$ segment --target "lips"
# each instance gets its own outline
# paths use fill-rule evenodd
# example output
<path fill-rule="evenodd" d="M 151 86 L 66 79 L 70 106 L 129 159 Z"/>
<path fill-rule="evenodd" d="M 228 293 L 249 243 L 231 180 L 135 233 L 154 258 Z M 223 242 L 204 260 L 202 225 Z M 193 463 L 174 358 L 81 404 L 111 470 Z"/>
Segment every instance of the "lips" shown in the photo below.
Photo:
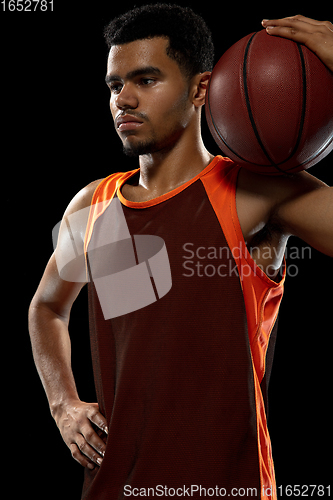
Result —
<path fill-rule="evenodd" d="M 139 118 L 135 116 L 127 114 L 125 115 L 119 116 L 116 120 L 116 128 L 120 131 L 134 130 L 143 124 L 143 121 Z"/>

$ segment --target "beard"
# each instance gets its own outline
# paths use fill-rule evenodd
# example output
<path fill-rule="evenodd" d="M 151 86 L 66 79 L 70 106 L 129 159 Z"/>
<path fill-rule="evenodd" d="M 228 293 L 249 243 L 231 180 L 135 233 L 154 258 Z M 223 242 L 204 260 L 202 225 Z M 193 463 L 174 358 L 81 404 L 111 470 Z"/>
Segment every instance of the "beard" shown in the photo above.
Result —
<path fill-rule="evenodd" d="M 159 139 L 153 135 L 144 140 L 135 142 L 134 143 L 128 142 L 123 143 L 123 151 L 127 156 L 132 157 L 138 157 L 136 156 L 151 154 L 164 151 L 165 152 L 171 150 L 177 142 L 182 134 L 183 128 L 176 125 L 173 130 L 166 132 L 164 137 L 160 137 Z"/>
<path fill-rule="evenodd" d="M 136 157 L 142 155 L 154 153 L 160 149 L 157 144 L 156 140 L 152 138 L 151 138 L 144 141 L 140 141 L 135 144 L 123 144 L 123 150 L 124 154 L 130 157 Z"/>

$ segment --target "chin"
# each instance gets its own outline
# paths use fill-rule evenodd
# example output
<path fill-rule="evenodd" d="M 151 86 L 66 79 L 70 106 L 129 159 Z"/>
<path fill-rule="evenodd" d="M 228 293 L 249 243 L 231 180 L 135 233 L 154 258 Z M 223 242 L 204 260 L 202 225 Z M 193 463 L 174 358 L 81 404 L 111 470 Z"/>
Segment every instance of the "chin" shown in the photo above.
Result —
<path fill-rule="evenodd" d="M 145 141 L 135 141 L 131 142 L 126 140 L 123 144 L 123 151 L 127 156 L 132 157 L 153 153 L 159 150 L 156 141 L 150 139 Z"/>

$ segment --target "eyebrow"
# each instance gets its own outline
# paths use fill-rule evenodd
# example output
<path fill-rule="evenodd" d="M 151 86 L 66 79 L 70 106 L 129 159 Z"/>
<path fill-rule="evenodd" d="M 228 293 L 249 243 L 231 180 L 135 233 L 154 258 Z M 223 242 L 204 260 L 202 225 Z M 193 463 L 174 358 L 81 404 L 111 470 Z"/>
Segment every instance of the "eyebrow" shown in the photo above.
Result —
<path fill-rule="evenodd" d="M 147 67 L 138 68 L 127 73 L 125 77 L 125 79 L 130 80 L 138 76 L 147 75 L 147 74 L 152 75 L 161 75 L 161 71 L 159 68 L 152 66 L 145 66 Z M 122 81 L 122 79 L 119 75 L 113 74 L 109 74 L 105 76 L 105 81 L 107 85 L 115 81 Z"/>

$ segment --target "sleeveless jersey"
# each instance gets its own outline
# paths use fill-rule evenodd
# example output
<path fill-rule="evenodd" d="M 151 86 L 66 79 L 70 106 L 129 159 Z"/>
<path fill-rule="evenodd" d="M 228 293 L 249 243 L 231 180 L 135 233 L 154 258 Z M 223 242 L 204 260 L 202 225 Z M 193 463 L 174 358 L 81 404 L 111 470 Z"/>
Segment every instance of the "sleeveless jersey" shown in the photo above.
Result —
<path fill-rule="evenodd" d="M 100 410 L 107 418 L 109 431 L 103 464 L 91 471 L 86 468 L 82 500 L 118 500 L 132 495 L 153 498 L 160 496 L 189 496 L 193 498 L 230 496 L 266 500 L 277 499 L 271 446 L 266 417 L 266 386 L 270 371 L 273 330 L 283 292 L 284 275 L 280 282 L 273 281 L 255 264 L 247 249 L 236 212 L 236 188 L 239 166 L 227 158 L 217 156 L 199 175 L 170 192 L 146 202 L 132 202 L 125 199 L 121 191 L 122 185 L 140 170 L 113 174 L 99 184 L 93 196 L 85 240 L 85 250 L 90 280 L 88 284 L 91 346 L 96 390 Z M 159 294 L 158 265 L 153 268 L 154 259 L 150 259 L 150 277 L 155 294 L 148 305 L 106 316 L 105 309 L 113 299 L 118 300 L 117 291 L 123 294 L 120 303 L 126 305 L 126 296 L 121 287 L 126 268 L 120 270 L 114 263 L 113 246 L 101 243 L 102 239 L 118 229 L 119 235 L 113 239 L 121 242 L 120 253 L 126 254 L 125 240 L 135 249 L 140 238 L 159 237 L 155 241 L 162 243 L 170 268 L 171 280 L 164 292 Z M 99 273 L 100 253 L 93 250 L 100 245 L 108 257 L 113 288 L 101 301 Z M 141 294 L 139 280 L 127 294 L 139 299 Z M 114 213 L 119 215 L 129 232 L 122 236 Z M 139 267 L 138 250 L 131 271 Z M 161 246 L 157 245 L 150 254 L 157 253 Z"/>

